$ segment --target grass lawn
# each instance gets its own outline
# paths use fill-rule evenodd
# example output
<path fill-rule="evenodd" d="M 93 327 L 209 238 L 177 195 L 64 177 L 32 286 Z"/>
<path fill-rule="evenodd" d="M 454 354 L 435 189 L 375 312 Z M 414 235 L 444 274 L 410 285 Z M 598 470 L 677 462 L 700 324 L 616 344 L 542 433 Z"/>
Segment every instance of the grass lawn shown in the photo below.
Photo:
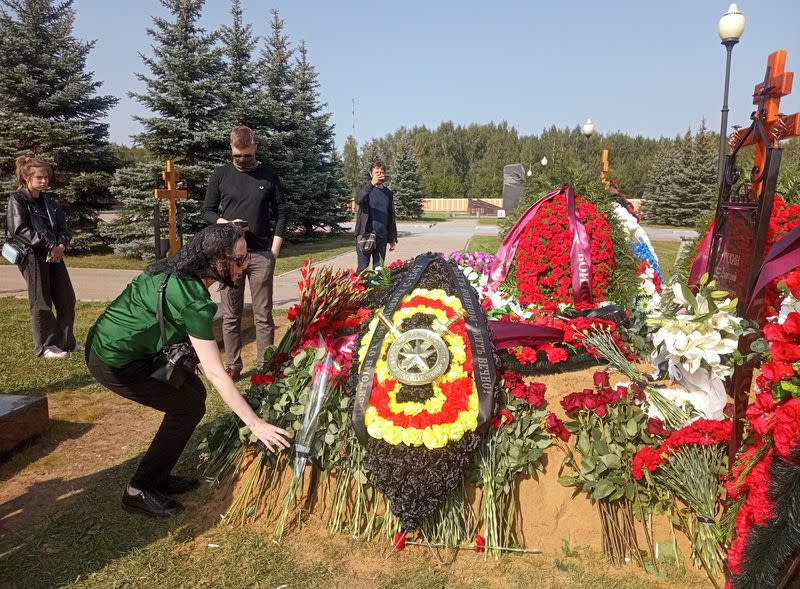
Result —
<path fill-rule="evenodd" d="M 478 217 L 478 224 L 481 225 L 492 225 L 496 226 L 498 223 L 498 219 L 497 217 L 493 217 L 481 216 L 483 217 Z"/>
<path fill-rule="evenodd" d="M 500 237 L 498 236 L 474 235 L 467 244 L 466 251 L 476 251 L 496 254 L 500 243 Z"/>
<path fill-rule="evenodd" d="M 652 244 L 659 261 L 659 265 L 665 282 L 668 282 L 670 276 L 681 244 L 679 241 L 657 240 L 653 240 Z"/>
<path fill-rule="evenodd" d="M 354 238 L 348 234 L 333 234 L 307 240 L 284 242 L 281 253 L 276 265 L 276 274 L 281 274 L 301 267 L 306 257 L 312 256 L 315 261 L 319 261 L 345 253 L 355 248 Z M 138 259 L 126 258 L 115 253 L 107 252 L 67 256 L 68 267 L 137 270 L 143 270 L 149 263 Z M 0 258 L 0 263 L 9 264 L 4 258 Z"/>

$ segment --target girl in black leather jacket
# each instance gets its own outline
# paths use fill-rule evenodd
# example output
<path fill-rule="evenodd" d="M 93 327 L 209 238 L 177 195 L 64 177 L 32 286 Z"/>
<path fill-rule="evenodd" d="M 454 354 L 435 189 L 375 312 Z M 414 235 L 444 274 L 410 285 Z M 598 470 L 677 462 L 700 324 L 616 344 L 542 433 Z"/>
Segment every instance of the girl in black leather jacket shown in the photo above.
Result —
<path fill-rule="evenodd" d="M 63 258 L 71 238 L 64 213 L 52 194 L 45 191 L 52 177 L 52 168 L 41 159 L 22 156 L 16 159 L 16 171 L 19 188 L 9 198 L 7 209 L 7 228 L 10 241 L 26 253 L 18 265 L 27 285 L 35 355 L 51 359 L 65 357 L 68 352 L 83 347 L 76 344 L 73 330 L 75 307 L 75 295 Z"/>

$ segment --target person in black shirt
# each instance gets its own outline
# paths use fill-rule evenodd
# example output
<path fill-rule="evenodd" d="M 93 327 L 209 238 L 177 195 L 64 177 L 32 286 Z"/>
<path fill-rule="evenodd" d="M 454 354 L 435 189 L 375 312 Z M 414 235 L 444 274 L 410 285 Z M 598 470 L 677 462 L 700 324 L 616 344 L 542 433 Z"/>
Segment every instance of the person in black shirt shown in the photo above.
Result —
<path fill-rule="evenodd" d="M 230 140 L 233 162 L 217 168 L 210 177 L 202 211 L 204 219 L 208 224 L 234 222 L 245 230 L 245 238 L 250 259 L 247 269 L 235 282 L 236 288 L 227 288 L 221 291 L 223 318 L 223 338 L 226 355 L 226 371 L 235 380 L 240 376 L 243 366 L 241 355 L 241 327 L 245 278 L 249 279 L 252 298 L 257 346 L 257 367 L 261 366 L 266 348 L 274 342 L 274 322 L 272 314 L 273 279 L 275 262 L 280 252 L 286 226 L 286 200 L 279 177 L 272 168 L 256 160 L 257 145 L 252 129 L 240 125 L 232 130 Z"/>
<path fill-rule="evenodd" d="M 391 252 L 395 249 L 397 242 L 397 232 L 393 199 L 393 193 L 384 185 L 385 173 L 385 166 L 381 160 L 373 160 L 370 169 L 370 182 L 359 185 L 356 190 L 355 203 L 358 208 L 355 227 L 354 231 L 357 239 L 356 251 L 357 255 L 357 265 L 356 274 L 367 268 L 371 259 L 373 268 L 378 267 L 385 262 L 387 243 Z M 365 252 L 358 244 L 358 237 L 370 233 L 375 234 L 375 248 L 370 252 Z"/>
<path fill-rule="evenodd" d="M 83 349 L 82 344 L 77 344 L 73 332 L 76 298 L 64 260 L 65 251 L 71 240 L 64 213 L 53 195 L 46 191 L 52 177 L 52 170 L 49 164 L 40 159 L 21 155 L 16 161 L 16 170 L 18 189 L 10 196 L 7 207 L 7 230 L 10 242 L 26 253 L 18 265 L 27 284 L 34 349 L 34 355 L 50 359 L 65 358 L 68 352 Z"/>

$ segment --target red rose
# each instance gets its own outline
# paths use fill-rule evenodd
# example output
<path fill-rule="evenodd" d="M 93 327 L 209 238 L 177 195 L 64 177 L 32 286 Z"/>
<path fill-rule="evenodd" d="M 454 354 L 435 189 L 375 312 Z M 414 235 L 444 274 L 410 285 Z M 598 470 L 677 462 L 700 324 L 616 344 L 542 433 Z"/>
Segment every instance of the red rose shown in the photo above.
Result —
<path fill-rule="evenodd" d="M 786 459 L 792 451 L 797 448 L 800 441 L 800 398 L 793 398 L 782 405 L 774 413 L 770 427 L 772 431 L 776 452 L 781 458 Z"/>
<path fill-rule="evenodd" d="M 585 393 L 583 399 L 584 403 L 584 407 L 591 410 L 596 408 L 604 404 L 603 400 L 600 396 L 592 392 L 588 393 Z"/>
<path fill-rule="evenodd" d="M 598 371 L 593 374 L 593 378 L 594 386 L 600 388 L 605 387 L 609 387 L 609 376 L 608 372 L 604 371 Z"/>
<path fill-rule="evenodd" d="M 545 428 L 547 432 L 567 442 L 570 436 L 570 432 L 566 428 L 562 420 L 560 420 L 554 413 L 549 413 L 546 418 L 545 423 Z"/>
<path fill-rule="evenodd" d="M 275 380 L 275 376 L 270 374 L 253 374 L 251 377 L 251 383 L 257 385 L 268 385 L 272 384 Z"/>
<path fill-rule="evenodd" d="M 396 532 L 394 536 L 393 547 L 394 551 L 400 551 L 404 549 L 406 542 L 406 532 Z"/>
<path fill-rule="evenodd" d="M 646 434 L 653 436 L 666 437 L 670 435 L 670 432 L 663 426 L 663 422 L 659 419 L 655 418 L 649 418 L 646 430 Z"/>
<path fill-rule="evenodd" d="M 475 534 L 475 542 L 476 546 L 475 551 L 478 552 L 483 552 L 485 551 L 486 541 L 484 537 L 479 534 Z"/>
<path fill-rule="evenodd" d="M 527 402 L 531 405 L 537 407 L 543 403 L 546 390 L 546 385 L 542 383 L 532 383 L 527 387 L 526 396 Z"/>
<path fill-rule="evenodd" d="M 776 406 L 771 393 L 766 392 L 757 395 L 753 404 L 748 407 L 746 413 L 747 418 L 753 428 L 758 434 L 762 435 L 767 432 L 769 420 L 772 414 L 775 410 Z"/>
<path fill-rule="evenodd" d="M 608 408 L 606 404 L 600 404 L 595 410 L 596 415 L 601 418 L 606 416 L 608 413 Z"/>
<path fill-rule="evenodd" d="M 280 366 L 284 364 L 289 358 L 289 354 L 288 354 L 284 352 L 280 352 L 274 356 L 273 361 L 275 365 Z"/>
<path fill-rule="evenodd" d="M 573 413 L 579 411 L 584 407 L 583 394 L 576 392 L 568 395 L 563 398 L 560 403 L 562 407 L 566 413 Z"/>

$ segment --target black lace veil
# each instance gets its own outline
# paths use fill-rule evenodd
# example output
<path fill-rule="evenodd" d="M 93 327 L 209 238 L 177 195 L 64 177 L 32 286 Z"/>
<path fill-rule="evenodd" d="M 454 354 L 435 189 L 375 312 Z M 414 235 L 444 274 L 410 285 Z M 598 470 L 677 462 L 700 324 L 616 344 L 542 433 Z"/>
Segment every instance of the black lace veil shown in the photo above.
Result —
<path fill-rule="evenodd" d="M 145 271 L 153 275 L 165 272 L 184 278 L 211 278 L 228 287 L 234 287 L 229 262 L 234 255 L 234 247 L 237 241 L 243 237 L 239 228 L 229 223 L 223 223 L 208 226 L 202 229 L 185 245 L 178 250 L 173 256 L 159 260 L 149 265 Z"/>

